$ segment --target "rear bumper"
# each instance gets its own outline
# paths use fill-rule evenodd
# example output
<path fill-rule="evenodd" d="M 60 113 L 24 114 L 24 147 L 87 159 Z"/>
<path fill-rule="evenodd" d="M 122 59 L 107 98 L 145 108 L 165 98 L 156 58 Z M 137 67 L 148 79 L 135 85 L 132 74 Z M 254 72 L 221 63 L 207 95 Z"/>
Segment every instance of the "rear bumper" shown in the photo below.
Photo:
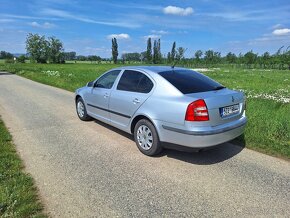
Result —
<path fill-rule="evenodd" d="M 161 142 L 171 143 L 188 147 L 195 148 L 202 148 L 209 147 L 229 141 L 237 137 L 243 133 L 248 119 L 244 116 L 241 118 L 233 122 L 218 126 L 214 127 L 206 127 L 202 128 L 200 127 L 196 129 L 190 130 L 183 129 L 169 126 L 165 124 L 158 123 L 158 131 Z"/>
<path fill-rule="evenodd" d="M 166 126 L 167 125 L 162 125 L 163 128 L 167 130 L 176 132 L 184 134 L 201 136 L 212 135 L 213 135 L 226 132 L 243 126 L 246 125 L 247 121 L 247 119 L 244 119 L 239 122 L 233 124 L 229 126 L 219 127 L 215 129 L 214 127 L 212 130 L 185 130 L 172 127 Z"/>

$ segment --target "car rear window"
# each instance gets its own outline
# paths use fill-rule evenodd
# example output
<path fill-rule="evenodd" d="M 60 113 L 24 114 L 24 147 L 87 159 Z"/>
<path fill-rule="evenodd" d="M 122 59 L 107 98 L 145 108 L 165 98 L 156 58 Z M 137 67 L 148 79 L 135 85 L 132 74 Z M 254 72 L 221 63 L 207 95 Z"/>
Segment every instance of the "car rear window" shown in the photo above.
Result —
<path fill-rule="evenodd" d="M 168 71 L 165 71 L 158 73 L 184 94 L 203 92 L 205 92 L 219 89 L 224 87 L 220 84 L 209 78 L 208 77 L 194 71 L 190 70 L 172 70 Z"/>

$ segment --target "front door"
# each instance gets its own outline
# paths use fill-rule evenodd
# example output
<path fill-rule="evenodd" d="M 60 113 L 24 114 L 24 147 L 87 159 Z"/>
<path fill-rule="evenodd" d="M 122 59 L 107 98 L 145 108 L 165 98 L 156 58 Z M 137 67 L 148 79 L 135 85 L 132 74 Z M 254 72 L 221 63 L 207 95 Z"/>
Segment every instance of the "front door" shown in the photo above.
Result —
<path fill-rule="evenodd" d="M 98 79 L 95 83 L 87 97 L 87 110 L 89 115 L 108 123 L 110 121 L 109 108 L 109 101 L 113 85 L 120 72 L 120 70 L 114 70 L 105 74 Z"/>

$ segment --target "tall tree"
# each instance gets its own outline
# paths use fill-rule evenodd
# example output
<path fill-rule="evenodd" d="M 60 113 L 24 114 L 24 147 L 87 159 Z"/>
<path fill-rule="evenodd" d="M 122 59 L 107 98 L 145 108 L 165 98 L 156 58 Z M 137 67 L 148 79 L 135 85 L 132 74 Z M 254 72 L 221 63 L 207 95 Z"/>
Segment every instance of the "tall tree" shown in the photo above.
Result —
<path fill-rule="evenodd" d="M 167 63 L 170 63 L 171 61 L 171 53 L 169 51 L 167 54 Z"/>
<path fill-rule="evenodd" d="M 154 40 L 153 53 L 153 63 L 156 64 L 161 63 L 162 58 L 161 49 L 161 43 L 159 38 L 158 40 Z"/>
<path fill-rule="evenodd" d="M 45 36 L 41 36 L 37 34 L 35 34 L 29 33 L 26 39 L 26 48 L 27 52 L 30 56 L 32 60 L 37 62 L 38 63 L 46 63 L 48 58 L 48 48 L 49 48 L 47 40 L 46 41 Z"/>
<path fill-rule="evenodd" d="M 148 38 L 147 43 L 146 58 L 148 63 L 152 63 L 152 47 L 151 38 Z"/>
<path fill-rule="evenodd" d="M 158 43 L 155 39 L 154 41 L 153 50 L 153 63 L 156 64 L 158 63 Z"/>
<path fill-rule="evenodd" d="M 160 39 L 158 39 L 157 44 L 157 62 L 160 63 L 161 63 L 162 58 L 161 47 L 161 43 Z"/>
<path fill-rule="evenodd" d="M 50 63 L 62 63 L 64 61 L 63 46 L 62 42 L 58 39 L 54 37 L 49 37 L 48 40 L 48 59 Z"/>
<path fill-rule="evenodd" d="M 171 61 L 171 62 L 175 62 L 174 61 L 176 57 L 176 42 L 174 41 L 172 46 L 171 53 L 171 59 L 170 57 Z"/>
<path fill-rule="evenodd" d="M 112 56 L 114 64 L 117 64 L 118 52 L 118 47 L 117 40 L 116 38 L 112 38 Z"/>

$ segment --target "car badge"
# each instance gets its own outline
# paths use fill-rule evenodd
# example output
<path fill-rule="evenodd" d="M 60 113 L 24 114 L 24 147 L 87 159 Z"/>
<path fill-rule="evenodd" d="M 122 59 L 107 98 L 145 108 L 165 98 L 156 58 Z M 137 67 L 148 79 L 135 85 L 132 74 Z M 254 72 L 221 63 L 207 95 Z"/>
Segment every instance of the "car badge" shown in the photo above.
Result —
<path fill-rule="evenodd" d="M 235 100 L 233 96 L 232 97 L 232 102 L 236 101 Z"/>

